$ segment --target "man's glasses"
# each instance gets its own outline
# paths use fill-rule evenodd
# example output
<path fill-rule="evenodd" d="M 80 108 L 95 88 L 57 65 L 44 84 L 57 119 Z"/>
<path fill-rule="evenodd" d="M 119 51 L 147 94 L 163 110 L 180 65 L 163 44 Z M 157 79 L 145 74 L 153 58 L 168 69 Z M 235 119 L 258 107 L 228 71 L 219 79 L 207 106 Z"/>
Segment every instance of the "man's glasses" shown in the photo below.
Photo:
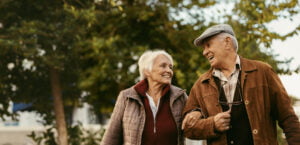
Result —
<path fill-rule="evenodd" d="M 239 100 L 236 100 L 235 102 L 234 98 L 232 102 L 231 102 L 227 100 L 228 101 L 221 100 L 221 97 L 219 97 L 219 100 L 218 101 L 220 105 L 227 106 L 228 106 L 230 110 L 233 105 L 235 106 L 240 105 L 243 103 L 242 91 L 241 87 L 240 82 L 241 81 L 237 80 L 236 89 L 234 93 L 236 93 L 237 90 L 239 92 L 237 92 L 239 96 Z M 223 93 L 225 98 L 226 98 L 226 95 L 224 94 L 225 92 L 223 88 L 223 87 L 225 84 L 222 85 L 221 84 L 219 90 L 221 90 L 219 91 Z M 220 92 L 220 96 L 221 96 L 221 94 Z"/>

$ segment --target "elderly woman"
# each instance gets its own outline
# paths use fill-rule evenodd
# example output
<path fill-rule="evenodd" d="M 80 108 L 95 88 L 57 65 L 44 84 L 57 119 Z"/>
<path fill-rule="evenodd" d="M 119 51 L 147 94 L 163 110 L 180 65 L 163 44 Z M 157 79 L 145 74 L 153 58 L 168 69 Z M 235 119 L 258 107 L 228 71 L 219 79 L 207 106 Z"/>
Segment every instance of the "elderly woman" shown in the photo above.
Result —
<path fill-rule="evenodd" d="M 183 135 L 180 127 L 182 119 L 181 113 L 186 101 L 187 96 L 184 90 L 170 84 L 173 76 L 173 61 L 171 56 L 167 52 L 160 50 L 154 51 L 146 51 L 139 59 L 138 63 L 141 81 L 129 88 L 120 92 L 111 117 L 110 122 L 102 140 L 101 145 L 183 145 Z"/>

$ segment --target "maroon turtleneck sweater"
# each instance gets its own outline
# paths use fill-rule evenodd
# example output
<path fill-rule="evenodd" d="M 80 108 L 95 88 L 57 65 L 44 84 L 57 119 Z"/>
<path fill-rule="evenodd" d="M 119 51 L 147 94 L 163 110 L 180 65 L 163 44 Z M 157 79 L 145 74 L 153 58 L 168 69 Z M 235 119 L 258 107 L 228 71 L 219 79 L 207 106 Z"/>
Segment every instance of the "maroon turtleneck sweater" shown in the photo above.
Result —
<path fill-rule="evenodd" d="M 171 111 L 170 104 L 170 85 L 167 85 L 164 87 L 157 114 L 156 113 L 156 117 L 155 121 L 154 119 L 148 98 L 146 96 L 146 92 L 148 89 L 148 84 L 147 80 L 144 80 L 136 84 L 134 88 L 138 93 L 142 100 L 145 110 L 146 115 L 146 119 L 142 137 L 142 145 L 177 145 L 178 132 L 177 129 L 176 124 Z"/>

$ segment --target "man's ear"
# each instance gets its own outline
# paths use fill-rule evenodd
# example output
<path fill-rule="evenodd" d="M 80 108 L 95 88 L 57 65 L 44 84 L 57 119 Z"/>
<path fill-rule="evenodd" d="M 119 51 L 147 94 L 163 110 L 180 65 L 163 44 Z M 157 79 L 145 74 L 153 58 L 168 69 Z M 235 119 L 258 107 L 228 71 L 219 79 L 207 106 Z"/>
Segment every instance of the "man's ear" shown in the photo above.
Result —
<path fill-rule="evenodd" d="M 232 39 L 233 38 L 227 37 L 225 39 L 226 44 L 226 48 L 233 48 Z"/>

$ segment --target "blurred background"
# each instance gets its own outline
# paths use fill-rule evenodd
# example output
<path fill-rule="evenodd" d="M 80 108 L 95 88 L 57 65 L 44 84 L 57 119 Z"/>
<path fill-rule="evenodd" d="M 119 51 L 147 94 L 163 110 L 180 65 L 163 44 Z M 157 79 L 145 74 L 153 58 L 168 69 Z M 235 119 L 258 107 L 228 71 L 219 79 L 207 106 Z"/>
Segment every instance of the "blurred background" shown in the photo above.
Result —
<path fill-rule="evenodd" d="M 299 88 L 300 74 L 300 55 L 299 51 L 300 39 L 300 0 L 255 0 L 251 1 L 245 0 L 50 0 L 0 0 L 0 139 L 0 145 L 56 145 L 58 138 L 67 138 L 70 145 L 90 145 L 99 144 L 118 94 L 122 90 L 135 84 L 138 80 L 137 60 L 144 51 L 151 49 L 163 49 L 172 55 L 175 63 L 173 84 L 177 85 L 189 91 L 196 79 L 210 67 L 207 61 L 202 55 L 202 49 L 194 46 L 192 42 L 199 35 L 209 26 L 220 23 L 228 23 L 234 28 L 239 44 L 239 54 L 245 58 L 256 59 L 269 63 L 280 76 L 294 104 L 295 111 L 300 115 L 300 92 Z M 281 129 L 278 129 L 278 139 L 281 145 L 286 145 Z M 202 145 L 201 141 L 189 141 L 188 145 Z"/>

